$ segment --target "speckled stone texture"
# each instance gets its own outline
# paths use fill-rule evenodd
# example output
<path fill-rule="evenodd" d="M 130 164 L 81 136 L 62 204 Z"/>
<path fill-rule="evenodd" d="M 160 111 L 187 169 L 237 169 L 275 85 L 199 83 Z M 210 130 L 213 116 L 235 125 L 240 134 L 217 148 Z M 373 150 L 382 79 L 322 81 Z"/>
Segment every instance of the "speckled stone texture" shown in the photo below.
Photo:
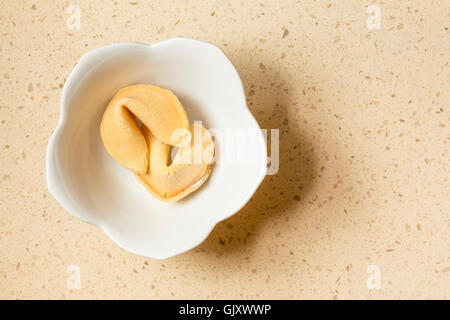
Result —
<path fill-rule="evenodd" d="M 450 286 L 449 196 L 450 6 L 449 1 L 249 1 L 38 1 L 1 1 L 0 6 L 0 150 L 0 298 L 288 298 L 316 298 L 335 299 L 358 298 L 449 298 Z M 280 169 L 277 175 L 267 177 L 253 198 L 241 212 L 219 224 L 205 242 L 193 250 L 165 261 L 158 261 L 134 255 L 119 248 L 98 228 L 72 218 L 47 192 L 45 173 L 46 144 L 59 119 L 59 99 L 64 81 L 81 55 L 87 51 L 113 42 L 134 41 L 149 43 L 178 36 L 200 39 L 219 45 L 235 65 L 243 80 L 250 108 L 262 128 L 280 128 Z M 379 6 L 381 29 L 368 29 L 366 8 L 371 5 Z M 80 29 L 67 27 L 68 7 L 79 4 L 81 21 Z M 80 266 L 81 289 L 69 289 L 67 267 Z M 372 264 L 379 267 L 381 278 L 380 289 L 367 286 Z"/>

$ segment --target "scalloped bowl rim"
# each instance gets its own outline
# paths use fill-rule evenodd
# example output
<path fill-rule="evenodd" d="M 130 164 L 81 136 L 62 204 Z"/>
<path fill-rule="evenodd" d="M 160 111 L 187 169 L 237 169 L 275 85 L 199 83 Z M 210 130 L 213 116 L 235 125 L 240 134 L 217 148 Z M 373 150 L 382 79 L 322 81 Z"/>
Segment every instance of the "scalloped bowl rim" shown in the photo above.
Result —
<path fill-rule="evenodd" d="M 118 246 L 128 251 L 138 255 L 161 260 L 166 259 L 193 249 L 204 241 L 209 235 L 217 224 L 235 214 L 243 208 L 255 193 L 267 174 L 267 166 L 261 166 L 259 176 L 254 185 L 254 188 L 248 192 L 246 197 L 226 216 L 219 219 L 212 224 L 201 239 L 188 245 L 185 249 L 179 252 L 165 255 L 149 254 L 136 251 L 128 247 L 119 241 L 102 221 L 91 214 L 84 214 L 80 213 L 80 209 L 75 208 L 73 204 L 65 200 L 61 188 L 64 184 L 61 180 L 61 174 L 58 169 L 54 159 L 57 138 L 61 138 L 60 137 L 67 121 L 66 115 L 68 107 L 66 103 L 69 93 L 69 88 L 73 88 L 77 86 L 76 82 L 80 68 L 85 64 L 93 63 L 88 60 L 101 53 L 106 54 L 108 50 L 114 49 L 123 46 L 136 45 L 140 46 L 153 47 L 161 46 L 174 41 L 188 41 L 214 48 L 222 54 L 227 68 L 231 68 L 239 82 L 240 92 L 248 115 L 256 129 L 260 129 L 259 125 L 247 106 L 242 81 L 237 71 L 231 62 L 222 50 L 218 47 L 210 43 L 194 39 L 186 38 L 171 38 L 151 44 L 147 44 L 139 42 L 119 42 L 96 48 L 87 52 L 82 55 L 77 63 L 70 73 L 63 87 L 60 102 L 60 117 L 56 127 L 48 142 L 46 157 L 46 165 L 47 185 L 50 193 L 66 211 L 74 217 L 87 223 L 95 225 L 104 231 L 107 236 Z M 257 139 L 263 139 L 263 143 L 265 158 L 265 163 L 267 163 L 267 147 L 261 131 Z"/>

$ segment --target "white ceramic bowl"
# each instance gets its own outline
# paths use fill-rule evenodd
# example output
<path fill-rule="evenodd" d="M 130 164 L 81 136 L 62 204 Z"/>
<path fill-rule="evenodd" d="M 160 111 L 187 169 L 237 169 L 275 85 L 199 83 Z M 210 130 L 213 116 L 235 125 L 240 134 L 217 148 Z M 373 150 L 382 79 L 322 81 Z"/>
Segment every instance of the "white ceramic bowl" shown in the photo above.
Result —
<path fill-rule="evenodd" d="M 49 191 L 64 208 L 75 217 L 101 227 L 111 239 L 121 247 L 137 254 L 159 259 L 164 259 L 191 249 L 203 241 L 218 222 L 231 216 L 243 207 L 254 193 L 266 174 L 267 154 L 265 140 L 256 121 L 247 108 L 244 91 L 238 73 L 222 51 L 214 45 L 192 39 L 176 38 L 149 45 L 138 43 L 118 43 L 93 50 L 83 55 L 69 76 L 62 91 L 60 120 L 48 143 L 47 154 L 47 180 Z M 186 110 L 190 121 L 202 120 L 205 127 L 219 130 L 230 129 L 244 129 L 258 132 L 252 146 L 257 159 L 251 163 L 216 163 L 209 179 L 200 189 L 181 201 L 174 203 L 164 203 L 153 198 L 128 170 L 124 169 L 111 158 L 104 147 L 100 135 L 99 126 L 105 107 L 116 91 L 123 87 L 140 83 L 149 83 L 172 90 L 179 98 Z M 216 138 L 215 146 L 218 155 L 226 153 L 223 143 Z"/>

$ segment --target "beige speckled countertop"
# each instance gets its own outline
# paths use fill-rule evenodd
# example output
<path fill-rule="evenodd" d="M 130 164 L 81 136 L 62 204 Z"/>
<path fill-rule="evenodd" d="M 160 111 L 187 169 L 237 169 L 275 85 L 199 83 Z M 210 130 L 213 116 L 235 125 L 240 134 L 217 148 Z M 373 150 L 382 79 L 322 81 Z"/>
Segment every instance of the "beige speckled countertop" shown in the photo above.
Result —
<path fill-rule="evenodd" d="M 450 3 L 446 1 L 262 1 L 69 1 L 7 1 L 0 2 L 1 43 L 0 51 L 0 298 L 331 298 L 449 298 L 450 288 L 449 193 L 450 107 Z M 45 158 L 47 142 L 59 119 L 59 100 L 63 83 L 80 56 L 91 49 L 118 41 L 137 41 L 149 43 L 176 36 L 197 38 L 220 46 L 235 65 L 243 80 L 250 109 L 263 128 L 280 128 L 280 169 L 277 175 L 267 177 L 249 204 L 235 216 L 219 224 L 205 242 L 195 249 L 165 261 L 158 261 L 137 256 L 120 249 L 98 228 L 71 218 L 49 194 L 46 187 Z M 79 266 L 80 288 L 68 286 L 69 266 Z M 75 20 L 66 21 L 77 11 L 67 11 L 72 4 L 80 6 L 80 28 L 71 28 Z M 366 10 L 371 4 L 378 8 L 372 16 Z"/>

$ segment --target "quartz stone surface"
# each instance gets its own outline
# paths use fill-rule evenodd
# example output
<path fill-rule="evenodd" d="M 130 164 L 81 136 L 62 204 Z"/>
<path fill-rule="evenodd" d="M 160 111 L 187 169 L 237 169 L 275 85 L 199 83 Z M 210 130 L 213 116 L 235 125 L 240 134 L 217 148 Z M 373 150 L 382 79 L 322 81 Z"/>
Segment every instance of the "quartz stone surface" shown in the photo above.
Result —
<path fill-rule="evenodd" d="M 157 298 L 348 299 L 449 298 L 450 286 L 449 195 L 450 107 L 450 2 L 444 1 L 262 1 L 142 1 L 1 1 L 0 6 L 0 299 L 49 298 Z M 47 191 L 45 164 L 47 142 L 59 119 L 59 100 L 65 80 L 82 54 L 94 48 L 121 41 L 155 42 L 172 37 L 188 37 L 210 42 L 220 47 L 232 61 L 242 78 L 250 110 L 263 128 L 280 130 L 280 162 L 278 174 L 267 176 L 250 202 L 237 214 L 217 225 L 208 238 L 193 250 L 163 261 L 137 256 L 118 247 L 98 228 L 71 217 Z M 80 273 L 79 287 L 71 281 L 74 273 Z"/>

